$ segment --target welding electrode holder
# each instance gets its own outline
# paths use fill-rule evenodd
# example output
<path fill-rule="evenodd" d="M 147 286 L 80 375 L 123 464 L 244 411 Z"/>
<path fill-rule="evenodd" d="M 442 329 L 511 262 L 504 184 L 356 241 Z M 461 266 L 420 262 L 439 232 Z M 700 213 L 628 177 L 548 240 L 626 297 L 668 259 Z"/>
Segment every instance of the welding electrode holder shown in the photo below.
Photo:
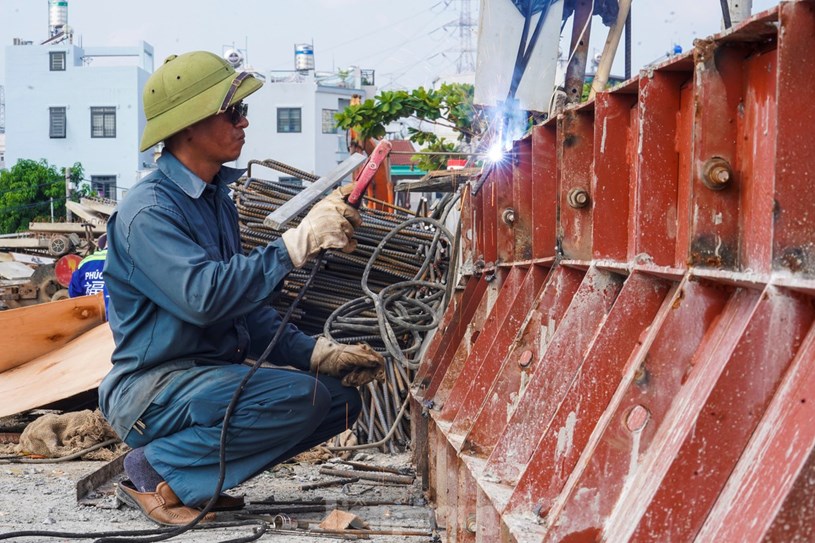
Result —
<path fill-rule="evenodd" d="M 380 166 L 386 159 L 392 148 L 391 142 L 387 140 L 382 140 L 377 145 L 363 166 L 361 171 L 354 182 L 354 187 L 352 191 L 348 196 L 346 200 L 348 204 L 355 208 L 359 208 L 361 204 L 363 195 L 367 190 Z"/>

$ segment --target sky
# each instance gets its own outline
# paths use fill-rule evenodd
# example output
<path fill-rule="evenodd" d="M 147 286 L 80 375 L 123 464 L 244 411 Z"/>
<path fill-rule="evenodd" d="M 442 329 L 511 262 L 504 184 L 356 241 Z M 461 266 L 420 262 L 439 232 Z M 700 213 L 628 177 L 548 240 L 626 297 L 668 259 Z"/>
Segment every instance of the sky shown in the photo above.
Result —
<path fill-rule="evenodd" d="M 260 71 L 293 69 L 294 44 L 313 43 L 317 71 L 331 71 L 352 66 L 376 70 L 376 83 L 379 88 L 397 89 L 431 85 L 437 77 L 455 73 L 462 41 L 455 23 L 460 19 L 463 1 L 470 3 L 473 20 L 477 23 L 479 0 L 298 0 L 294 2 L 277 0 L 132 0 L 68 0 L 68 24 L 74 29 L 76 41 L 86 46 L 132 46 L 143 40 L 154 46 L 156 66 L 170 54 L 202 49 L 220 53 L 232 46 L 246 51 L 250 65 Z M 695 39 L 718 32 L 721 27 L 720 0 L 633 0 L 633 71 L 663 56 L 677 44 L 687 50 Z M 12 44 L 15 37 L 39 42 L 48 37 L 48 0 L 0 0 L 0 86 L 5 82 L 5 46 Z M 602 50 L 607 31 L 595 17 L 590 48 L 595 55 Z M 753 13 L 775 6 L 778 0 L 753 0 Z M 615 75 L 624 71 L 621 51 L 612 70 Z"/>

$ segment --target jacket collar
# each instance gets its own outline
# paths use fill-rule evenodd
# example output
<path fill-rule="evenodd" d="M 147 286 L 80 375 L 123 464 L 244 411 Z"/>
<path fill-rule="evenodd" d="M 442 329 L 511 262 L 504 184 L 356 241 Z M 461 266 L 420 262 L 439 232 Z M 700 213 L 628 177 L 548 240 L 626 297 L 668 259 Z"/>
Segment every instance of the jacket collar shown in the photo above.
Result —
<path fill-rule="evenodd" d="M 173 155 L 165 149 L 157 161 L 157 165 L 159 169 L 166 177 L 180 188 L 185 193 L 192 198 L 197 199 L 202 195 L 207 184 L 192 172 Z M 228 190 L 226 186 L 237 180 L 245 171 L 245 169 L 238 169 L 225 166 L 222 166 L 216 177 L 216 184 L 224 190 Z"/>

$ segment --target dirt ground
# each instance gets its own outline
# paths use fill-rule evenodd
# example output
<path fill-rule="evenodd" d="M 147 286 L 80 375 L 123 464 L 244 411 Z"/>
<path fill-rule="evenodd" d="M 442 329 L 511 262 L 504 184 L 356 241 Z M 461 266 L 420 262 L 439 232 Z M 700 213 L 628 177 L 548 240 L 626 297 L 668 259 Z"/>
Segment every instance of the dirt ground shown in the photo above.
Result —
<path fill-rule="evenodd" d="M 433 511 L 425 502 L 418 477 L 411 485 L 385 483 L 361 479 L 357 482 L 313 490 L 300 490 L 303 485 L 336 478 L 318 473 L 321 467 L 352 469 L 333 460 L 325 464 L 307 462 L 283 464 L 231 490 L 231 494 L 245 494 L 248 506 L 240 512 L 218 514 L 218 521 L 262 519 L 273 525 L 275 513 L 282 512 L 302 526 L 314 527 L 342 501 L 347 506 L 339 508 L 355 514 L 375 530 L 401 530 L 420 531 L 425 535 L 372 535 L 366 540 L 387 543 L 445 541 L 443 532 L 434 536 L 432 517 Z M 6 539 L 11 532 L 36 530 L 90 534 L 83 539 L 37 536 L 10 539 L 15 542 L 90 541 L 95 539 L 91 532 L 153 529 L 158 527 L 143 517 L 140 512 L 117 503 L 110 485 L 100 487 L 100 493 L 87 496 L 88 505 L 77 503 L 76 482 L 104 466 L 106 462 L 70 461 L 61 463 L 0 465 L 0 539 Z M 172 542 L 224 542 L 250 536 L 256 528 L 256 524 L 209 530 L 198 530 L 172 538 Z M 391 467 L 412 473 L 408 453 L 389 454 L 362 452 L 356 454 L 352 460 L 370 465 Z M 310 534 L 302 530 L 284 532 L 271 529 L 258 541 L 290 541 L 306 543 L 356 539 L 351 537 Z M 325 500 L 327 510 L 305 512 L 286 502 L 313 500 Z M 372 506 L 370 502 L 387 502 Z"/>

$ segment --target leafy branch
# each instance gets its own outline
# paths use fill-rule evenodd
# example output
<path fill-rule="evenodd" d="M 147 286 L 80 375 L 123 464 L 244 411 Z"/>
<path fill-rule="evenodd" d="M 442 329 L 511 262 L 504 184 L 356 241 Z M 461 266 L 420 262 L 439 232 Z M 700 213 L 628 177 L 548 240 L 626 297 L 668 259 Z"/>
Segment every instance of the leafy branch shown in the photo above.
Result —
<path fill-rule="evenodd" d="M 485 129 L 485 124 L 480 119 L 473 106 L 474 87 L 468 84 L 453 83 L 441 85 L 438 90 L 434 89 L 428 90 L 422 87 L 411 91 L 384 91 L 373 98 L 356 105 L 352 105 L 334 116 L 340 129 L 353 129 L 359 142 L 363 142 L 370 138 L 381 139 L 386 135 L 386 125 L 401 119 L 412 118 L 435 125 L 451 128 L 458 133 L 458 143 L 449 141 L 431 132 L 412 127 L 408 128 L 409 139 L 427 151 L 442 152 L 452 152 L 481 134 Z M 427 170 L 444 168 L 445 162 L 444 157 L 419 155 L 418 159 L 414 157 L 420 168 Z"/>

